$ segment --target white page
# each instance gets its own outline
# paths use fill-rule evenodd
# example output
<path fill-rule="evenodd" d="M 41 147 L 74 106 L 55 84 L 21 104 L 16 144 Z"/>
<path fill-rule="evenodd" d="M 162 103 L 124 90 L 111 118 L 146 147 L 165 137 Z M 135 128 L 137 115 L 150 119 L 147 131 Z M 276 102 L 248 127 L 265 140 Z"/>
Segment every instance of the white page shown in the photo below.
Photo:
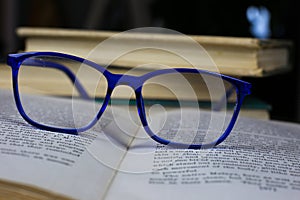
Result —
<path fill-rule="evenodd" d="M 119 145 L 119 148 L 111 148 L 115 146 L 110 137 L 115 125 L 108 113 L 108 119 L 105 115 L 96 126 L 91 130 L 76 136 L 39 130 L 26 122 L 17 112 L 11 92 L 5 92 L 1 91 L 0 95 L 1 99 L 0 116 L 0 179 L 21 183 L 44 189 L 78 199 L 86 199 L 90 200 L 102 198 L 110 184 L 110 181 L 114 176 L 115 169 L 119 164 L 126 149 L 126 143 L 130 142 L 130 137 L 119 136 L 118 138 L 124 146 Z M 115 134 L 122 133 L 115 129 Z M 110 130 L 110 135 L 105 133 Z"/>
<path fill-rule="evenodd" d="M 120 167 L 120 169 L 110 188 L 106 199 L 210 199 L 226 199 L 230 200 L 239 199 L 290 199 L 299 199 L 300 195 L 300 125 L 287 124 L 273 121 L 263 121 L 247 118 L 240 118 L 230 136 L 221 144 L 217 147 L 212 149 L 192 150 L 169 149 L 161 145 L 157 145 L 150 140 L 135 140 Z"/>

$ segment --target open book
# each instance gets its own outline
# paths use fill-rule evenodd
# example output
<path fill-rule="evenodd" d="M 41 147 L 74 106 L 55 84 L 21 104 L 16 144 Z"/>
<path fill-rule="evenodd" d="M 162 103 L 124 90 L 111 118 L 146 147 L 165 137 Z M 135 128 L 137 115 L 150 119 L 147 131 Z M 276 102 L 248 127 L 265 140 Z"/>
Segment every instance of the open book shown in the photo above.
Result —
<path fill-rule="evenodd" d="M 0 126 L 0 199 L 85 199 L 89 200 L 104 199 L 173 199 L 245 199 L 299 199 L 300 193 L 300 125 L 290 123 L 274 121 L 263 121 L 240 117 L 230 136 L 221 144 L 215 148 L 196 150 L 172 149 L 156 143 L 149 138 L 140 126 L 130 123 L 134 120 L 134 116 L 119 119 L 111 118 L 115 111 L 118 115 L 123 115 L 118 109 L 109 109 L 93 129 L 76 136 L 39 130 L 25 122 L 18 113 L 15 107 L 11 92 L 1 91 Z"/>

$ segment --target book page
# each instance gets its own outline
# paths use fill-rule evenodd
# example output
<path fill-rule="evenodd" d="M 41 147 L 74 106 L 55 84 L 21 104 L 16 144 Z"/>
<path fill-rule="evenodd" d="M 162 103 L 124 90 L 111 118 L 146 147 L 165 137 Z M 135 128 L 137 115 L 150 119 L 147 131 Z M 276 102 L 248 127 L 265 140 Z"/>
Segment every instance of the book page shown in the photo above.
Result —
<path fill-rule="evenodd" d="M 117 167 L 121 161 L 131 137 L 118 136 L 118 149 L 110 147 L 115 145 L 111 139 L 113 136 L 112 131 L 115 127 L 109 114 L 103 116 L 100 121 L 94 128 L 79 135 L 71 135 L 41 130 L 29 124 L 21 117 L 16 108 L 11 92 L 1 90 L 0 95 L 1 99 L 0 116 L 0 177 L 1 183 L 8 181 L 23 184 L 72 198 L 93 200 L 94 199 L 101 199 L 105 194 Z M 56 112 L 48 112 L 54 115 L 60 115 Z M 105 162 L 99 162 L 99 157 Z M 33 104 L 38 103 L 33 100 Z M 115 133 L 121 133 L 116 130 Z M 105 133 L 110 132 L 110 135 Z"/>
<path fill-rule="evenodd" d="M 299 199 L 300 193 L 300 125 L 273 121 L 266 121 L 247 118 L 239 118 L 238 122 L 228 138 L 222 143 L 216 147 L 211 149 L 189 150 L 169 148 L 152 142 L 150 138 L 146 139 L 141 139 L 143 136 L 134 141 L 127 154 L 107 194 L 106 199 L 173 199 L 221 199 L 225 200 L 242 199 L 290 199 Z"/>

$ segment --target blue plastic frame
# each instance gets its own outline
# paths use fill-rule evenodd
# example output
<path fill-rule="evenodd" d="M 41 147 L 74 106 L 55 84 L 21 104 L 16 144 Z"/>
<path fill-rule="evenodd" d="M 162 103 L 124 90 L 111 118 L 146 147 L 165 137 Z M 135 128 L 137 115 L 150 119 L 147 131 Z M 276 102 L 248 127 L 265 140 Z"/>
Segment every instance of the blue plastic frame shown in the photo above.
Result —
<path fill-rule="evenodd" d="M 26 53 L 9 54 L 7 58 L 7 64 L 11 67 L 12 71 L 13 91 L 17 108 L 23 118 L 32 125 L 45 130 L 70 134 L 77 134 L 91 128 L 100 118 L 108 105 L 112 92 L 117 85 L 126 85 L 130 87 L 135 91 L 138 114 L 142 124 L 148 135 L 154 140 L 162 144 L 169 145 L 178 148 L 188 148 L 192 149 L 209 148 L 213 147 L 219 144 L 227 138 L 233 128 L 239 113 L 244 97 L 251 93 L 251 84 L 247 82 L 228 76 L 221 74 L 204 70 L 189 68 L 179 68 L 163 69 L 150 72 L 141 76 L 135 76 L 119 74 L 113 74 L 103 67 L 91 61 L 75 56 L 57 52 L 24 52 Z M 149 127 L 146 119 L 146 115 L 144 109 L 144 102 L 142 96 L 142 87 L 145 81 L 156 76 L 163 74 L 178 73 L 200 73 L 222 78 L 235 86 L 237 94 L 237 101 L 232 118 L 227 128 L 217 141 L 215 141 L 209 144 L 200 144 L 198 145 L 194 144 L 190 145 L 178 143 L 163 139 L 154 134 Z M 70 128 L 68 129 L 49 126 L 38 123 L 30 119 L 26 114 L 22 106 L 19 93 L 18 84 L 18 75 L 21 64 L 25 67 L 28 65 L 40 67 L 51 67 L 63 71 L 75 85 L 75 86 L 83 98 L 89 98 L 88 95 L 78 80 L 76 80 L 76 76 L 66 67 L 59 64 L 46 61 L 41 61 L 34 59 L 29 59 L 35 56 L 52 56 L 64 58 L 84 63 L 97 70 L 104 75 L 108 82 L 108 86 L 106 95 L 104 99 L 103 104 L 93 121 L 84 127 L 76 129 Z"/>

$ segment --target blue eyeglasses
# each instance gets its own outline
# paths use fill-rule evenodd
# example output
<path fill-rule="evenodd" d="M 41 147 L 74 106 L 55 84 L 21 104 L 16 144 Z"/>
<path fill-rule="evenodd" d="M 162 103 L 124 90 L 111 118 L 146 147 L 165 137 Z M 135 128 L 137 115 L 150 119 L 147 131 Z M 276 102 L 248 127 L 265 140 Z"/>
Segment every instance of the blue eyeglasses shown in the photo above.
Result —
<path fill-rule="evenodd" d="M 115 74 L 92 61 L 71 55 L 55 52 L 28 52 L 8 55 L 7 64 L 11 66 L 12 70 L 14 96 L 18 110 L 23 118 L 32 125 L 45 130 L 70 134 L 77 134 L 93 127 L 98 121 L 111 101 L 111 96 L 121 99 L 128 98 L 130 102 L 135 102 L 141 124 L 148 135 L 159 143 L 180 148 L 189 148 L 196 149 L 213 147 L 224 141 L 231 131 L 237 119 L 244 97 L 250 93 L 251 84 L 235 78 L 212 72 L 191 68 L 172 68 L 156 70 L 141 75 Z M 126 97 L 121 94 L 114 94 L 115 88 L 120 86 L 125 86 L 133 91 L 131 97 Z"/>

